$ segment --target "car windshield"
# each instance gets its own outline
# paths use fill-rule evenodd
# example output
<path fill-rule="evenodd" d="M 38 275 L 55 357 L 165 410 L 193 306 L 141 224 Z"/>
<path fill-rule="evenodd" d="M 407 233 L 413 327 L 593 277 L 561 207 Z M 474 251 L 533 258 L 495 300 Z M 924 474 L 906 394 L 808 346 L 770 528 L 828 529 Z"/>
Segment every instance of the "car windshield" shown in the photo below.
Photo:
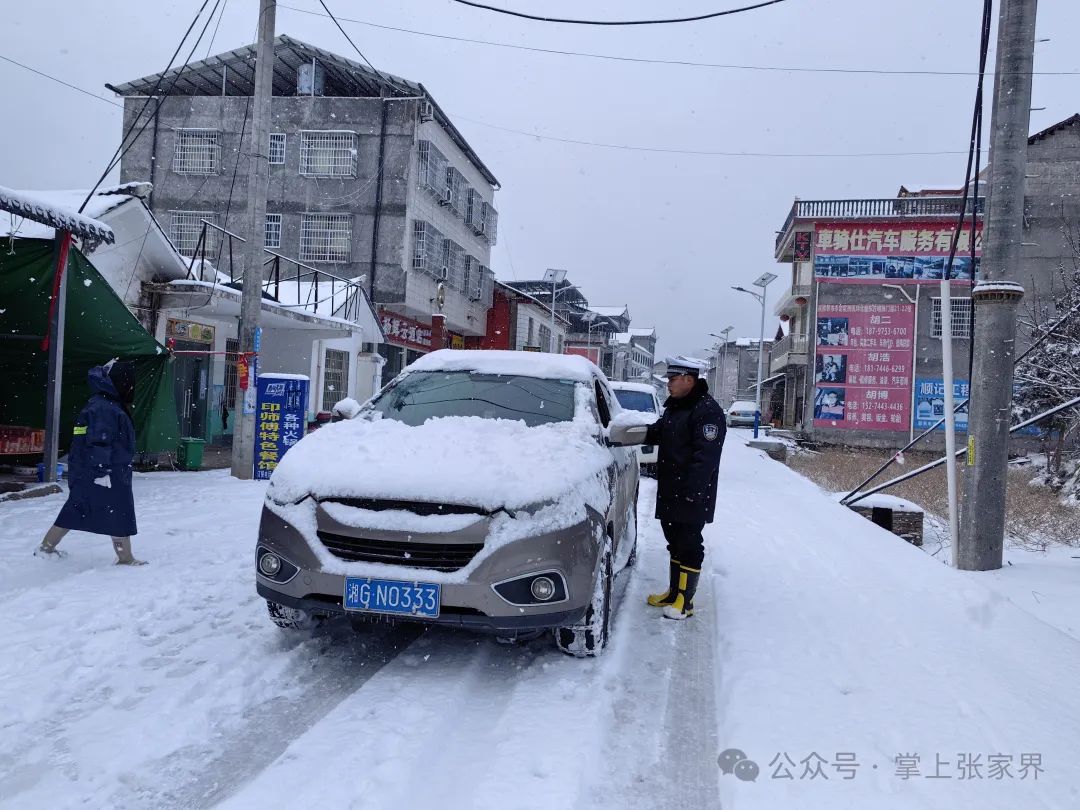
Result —
<path fill-rule="evenodd" d="M 571 421 L 574 414 L 574 382 L 520 376 L 476 374 L 467 372 L 415 372 L 409 374 L 374 400 L 371 406 L 385 417 L 417 427 L 433 417 L 466 416 L 523 421 L 530 427 L 553 422 Z"/>
<path fill-rule="evenodd" d="M 654 400 L 651 394 L 645 391 L 625 390 L 616 389 L 614 392 L 616 398 L 622 407 L 626 409 L 651 413 L 656 413 Z"/>

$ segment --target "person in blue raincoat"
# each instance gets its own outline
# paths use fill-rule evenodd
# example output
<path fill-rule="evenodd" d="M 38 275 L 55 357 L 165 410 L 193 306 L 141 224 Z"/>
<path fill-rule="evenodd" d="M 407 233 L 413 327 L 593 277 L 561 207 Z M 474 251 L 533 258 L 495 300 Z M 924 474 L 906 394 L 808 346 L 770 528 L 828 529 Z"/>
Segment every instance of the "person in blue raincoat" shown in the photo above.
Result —
<path fill-rule="evenodd" d="M 69 494 L 67 501 L 35 553 L 40 556 L 63 555 L 56 547 L 70 529 L 111 536 L 119 565 L 141 565 L 145 563 L 133 557 L 130 537 L 137 533 L 132 486 L 132 465 L 135 449 L 135 431 L 129 407 L 134 400 L 135 370 L 133 363 L 115 360 L 93 368 L 87 373 L 92 395 L 75 420 L 73 437 L 68 458 Z"/>

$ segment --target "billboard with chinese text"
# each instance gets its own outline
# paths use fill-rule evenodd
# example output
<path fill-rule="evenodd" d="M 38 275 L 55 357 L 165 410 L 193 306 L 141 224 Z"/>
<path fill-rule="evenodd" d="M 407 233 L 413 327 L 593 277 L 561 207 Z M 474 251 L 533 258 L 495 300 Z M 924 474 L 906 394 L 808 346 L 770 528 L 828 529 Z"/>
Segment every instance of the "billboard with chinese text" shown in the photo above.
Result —
<path fill-rule="evenodd" d="M 945 414 L 944 383 L 942 377 L 916 377 L 914 424 L 916 430 L 923 431 L 933 428 L 938 421 L 943 419 Z M 955 404 L 959 405 L 969 398 L 969 385 L 967 380 L 954 380 L 953 387 Z M 966 432 L 968 416 L 966 406 L 955 413 L 955 425 L 957 431 Z M 936 430 L 944 431 L 945 427 L 943 422 Z"/>
<path fill-rule="evenodd" d="M 912 354 L 915 337 L 915 305 L 903 303 L 875 304 L 819 304 L 815 340 L 815 390 L 813 423 L 816 428 L 855 430 L 909 431 L 911 414 Z"/>
<path fill-rule="evenodd" d="M 888 281 L 892 283 L 938 281 L 942 278 L 956 227 L 955 223 L 818 223 L 815 230 L 814 253 L 815 278 L 823 282 L 865 283 Z M 969 226 L 961 230 L 951 276 L 959 281 L 970 281 L 977 275 L 982 246 L 982 231 L 979 223 L 975 236 L 975 262 L 971 256 L 971 232 Z"/>
<path fill-rule="evenodd" d="M 269 479 L 283 455 L 305 435 L 309 382 L 308 378 L 298 375 L 261 374 L 256 380 L 256 424 L 254 466 L 254 478 L 260 480 Z"/>

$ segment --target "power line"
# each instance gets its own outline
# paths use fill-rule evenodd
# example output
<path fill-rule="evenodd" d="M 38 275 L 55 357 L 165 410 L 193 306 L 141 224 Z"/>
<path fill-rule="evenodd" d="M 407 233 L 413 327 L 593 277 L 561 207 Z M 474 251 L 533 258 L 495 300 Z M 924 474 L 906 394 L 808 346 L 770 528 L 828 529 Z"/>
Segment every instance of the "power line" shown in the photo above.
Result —
<path fill-rule="evenodd" d="M 44 78 L 62 85 L 83 94 L 117 107 L 122 108 L 123 105 L 67 82 L 31 67 L 8 57 L 0 55 L 0 60 L 8 62 Z"/>
<path fill-rule="evenodd" d="M 505 15 L 536 21 L 591 26 L 632 26 L 687 23 L 717 18 L 750 11 L 784 2 L 786 0 L 766 0 L 750 5 L 726 10 L 679 18 L 635 20 L 593 20 L 560 18 L 535 15 L 492 6 L 469 0 L 452 0 L 460 4 Z"/>
<path fill-rule="evenodd" d="M 392 83 L 371 63 L 349 36 L 323 0 L 319 0 L 320 4 L 341 33 L 353 48 L 361 57 L 366 64 L 371 68 L 382 81 L 385 87 L 393 87 Z"/>
<path fill-rule="evenodd" d="M 858 75 L 941 76 L 978 76 L 976 71 L 959 71 L 905 69 L 845 68 L 754 65 L 730 63 L 719 63 L 627 56 L 549 48 L 465 37 L 388 25 L 337 15 L 336 19 L 340 21 L 390 31 L 441 40 L 528 52 L 628 63 L 723 70 L 793 73 L 847 74 Z M 280 8 L 307 15 L 323 17 L 329 16 L 313 10 L 279 4 Z M 1080 71 L 1039 71 L 1032 74 L 1042 76 L 1079 76 Z"/>
<path fill-rule="evenodd" d="M 496 125 L 459 115 L 453 114 L 454 119 L 461 120 L 497 130 L 536 139 L 571 144 L 628 151 L 700 156 L 780 158 L 845 158 L 939 156 L 967 154 L 966 150 L 940 151 L 884 152 L 842 153 L 787 153 L 765 152 L 745 152 L 679 149 L 610 143 L 543 135 Z"/>

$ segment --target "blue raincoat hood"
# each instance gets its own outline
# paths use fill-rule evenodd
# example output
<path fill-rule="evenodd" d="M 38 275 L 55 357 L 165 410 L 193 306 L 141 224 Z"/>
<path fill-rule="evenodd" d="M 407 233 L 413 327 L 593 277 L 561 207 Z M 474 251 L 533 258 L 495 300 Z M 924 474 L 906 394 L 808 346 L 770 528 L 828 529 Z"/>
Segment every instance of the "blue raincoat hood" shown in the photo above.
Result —
<path fill-rule="evenodd" d="M 109 397 L 115 400 L 119 400 L 119 395 L 104 366 L 94 366 L 88 373 L 88 382 L 91 389 L 94 393 L 99 393 Z"/>

